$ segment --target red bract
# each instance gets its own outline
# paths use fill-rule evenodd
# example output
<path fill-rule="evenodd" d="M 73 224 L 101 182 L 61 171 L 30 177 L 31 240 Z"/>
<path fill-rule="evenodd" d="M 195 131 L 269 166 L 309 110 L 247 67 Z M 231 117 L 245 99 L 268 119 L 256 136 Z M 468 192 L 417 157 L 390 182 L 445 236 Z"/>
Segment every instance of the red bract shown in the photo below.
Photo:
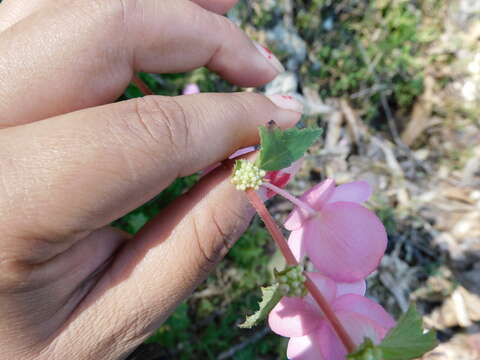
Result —
<path fill-rule="evenodd" d="M 292 231 L 289 238 L 289 245 L 299 262 L 306 254 L 318 270 L 336 281 L 353 282 L 364 278 L 376 269 L 386 249 L 387 241 L 387 236 L 383 225 L 376 215 L 360 204 L 369 198 L 371 191 L 369 184 L 362 181 L 349 183 L 336 187 L 333 179 L 328 179 L 304 193 L 300 200 L 306 203 L 317 212 L 315 216 L 307 215 L 305 211 L 297 207 L 292 212 L 285 223 L 285 227 Z"/>
<path fill-rule="evenodd" d="M 295 162 L 288 167 L 284 169 L 276 171 L 269 171 L 265 177 L 265 181 L 275 185 L 280 188 L 284 188 L 293 177 L 298 172 L 303 162 L 303 158 Z M 263 199 L 269 199 L 277 194 L 275 192 L 269 189 L 261 189 L 260 194 Z"/>

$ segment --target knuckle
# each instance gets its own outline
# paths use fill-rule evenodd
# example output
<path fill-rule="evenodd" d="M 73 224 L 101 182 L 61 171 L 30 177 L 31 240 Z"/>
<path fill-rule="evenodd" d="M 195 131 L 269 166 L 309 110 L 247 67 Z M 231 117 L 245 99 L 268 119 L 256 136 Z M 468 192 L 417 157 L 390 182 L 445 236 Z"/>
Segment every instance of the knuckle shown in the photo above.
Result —
<path fill-rule="evenodd" d="M 265 98 L 263 95 L 250 93 L 237 93 L 232 99 L 232 107 L 235 112 L 242 118 L 246 119 L 250 119 L 256 115 L 258 111 L 263 109 L 263 104 L 265 104 Z"/>
<path fill-rule="evenodd" d="M 154 96 L 149 96 L 136 99 L 133 110 L 134 118 L 133 124 L 128 125 L 133 126 L 132 130 L 147 144 L 158 152 L 158 148 L 168 148 L 170 155 L 178 154 L 180 149 L 188 142 L 189 133 L 186 115 L 182 105 L 173 99 Z"/>
<path fill-rule="evenodd" d="M 31 281 L 33 269 L 32 267 L 22 262 L 16 260 L 6 259 L 0 259 L 0 292 L 7 292 L 25 290 L 31 287 Z"/>

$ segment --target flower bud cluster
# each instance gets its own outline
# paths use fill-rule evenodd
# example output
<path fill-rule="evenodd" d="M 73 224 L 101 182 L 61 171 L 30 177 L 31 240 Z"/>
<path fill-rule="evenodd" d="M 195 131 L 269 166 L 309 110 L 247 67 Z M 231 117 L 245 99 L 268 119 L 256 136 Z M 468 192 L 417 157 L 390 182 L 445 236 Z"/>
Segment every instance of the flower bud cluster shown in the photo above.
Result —
<path fill-rule="evenodd" d="M 370 348 L 365 350 L 361 355 L 359 359 L 364 360 L 370 360 L 381 359 L 383 354 L 381 350 L 375 347 L 374 348 Z"/>
<path fill-rule="evenodd" d="M 306 278 L 303 274 L 303 267 L 299 265 L 300 266 L 291 267 L 286 270 L 276 274 L 277 280 L 280 286 L 280 290 L 283 292 L 284 296 L 293 297 L 302 297 L 307 294 L 307 290 L 304 285 Z"/>
<path fill-rule="evenodd" d="M 259 169 L 256 165 L 249 161 L 242 159 L 237 161 L 235 167 L 233 176 L 231 179 L 232 184 L 236 185 L 237 190 L 244 191 L 251 188 L 257 190 L 264 180 L 263 180 L 266 174 L 266 171 Z"/>

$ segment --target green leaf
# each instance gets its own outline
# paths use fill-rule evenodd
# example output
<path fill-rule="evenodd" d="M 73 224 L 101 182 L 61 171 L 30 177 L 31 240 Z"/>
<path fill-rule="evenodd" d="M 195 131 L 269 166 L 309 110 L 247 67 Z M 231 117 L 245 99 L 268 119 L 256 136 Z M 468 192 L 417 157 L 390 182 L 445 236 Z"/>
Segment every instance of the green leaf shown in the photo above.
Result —
<path fill-rule="evenodd" d="M 436 336 L 434 331 L 424 332 L 422 325 L 422 318 L 413 305 L 411 305 L 406 313 L 402 315 L 397 324 L 386 336 L 379 345 L 375 345 L 371 339 L 366 338 L 364 342 L 358 348 L 355 352 L 348 355 L 348 360 L 409 360 L 421 357 L 427 352 L 431 350 L 437 346 Z"/>
<path fill-rule="evenodd" d="M 280 170 L 287 167 L 297 160 L 302 157 L 305 152 L 319 137 L 322 133 L 322 130 L 318 128 L 308 128 L 302 129 L 294 128 L 282 130 L 273 123 L 266 127 L 260 127 L 261 148 L 260 155 L 257 162 L 257 166 L 262 169 L 268 171 L 273 171 Z"/>
<path fill-rule="evenodd" d="M 373 343 L 371 339 L 367 338 L 365 340 L 354 353 L 349 354 L 347 357 L 350 360 L 383 360 L 382 350 Z"/>
<path fill-rule="evenodd" d="M 437 343 L 435 331 L 429 331 L 424 333 L 421 315 L 416 310 L 412 304 L 406 313 L 402 315 L 397 324 L 394 328 L 390 330 L 379 346 L 382 351 L 384 360 L 407 360 L 417 358 L 436 347 Z"/>
<path fill-rule="evenodd" d="M 279 284 L 274 284 L 267 287 L 261 287 L 262 295 L 262 299 L 259 305 L 259 309 L 252 315 L 248 316 L 244 322 L 238 326 L 241 328 L 251 328 L 256 325 L 262 321 L 267 317 L 269 313 L 281 299 L 283 296 L 279 288 Z"/>

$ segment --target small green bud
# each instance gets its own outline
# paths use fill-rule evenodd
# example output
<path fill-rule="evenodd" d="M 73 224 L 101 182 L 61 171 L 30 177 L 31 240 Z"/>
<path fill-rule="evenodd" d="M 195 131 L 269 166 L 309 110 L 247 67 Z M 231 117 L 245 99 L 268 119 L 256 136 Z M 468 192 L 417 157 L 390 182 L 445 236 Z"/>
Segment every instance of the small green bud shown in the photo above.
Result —
<path fill-rule="evenodd" d="M 277 281 L 280 285 L 280 290 L 283 292 L 284 296 L 293 297 L 303 297 L 308 293 L 304 285 L 306 278 L 303 274 L 303 267 L 300 265 L 294 267 L 290 267 L 280 272 L 276 272 L 275 274 Z"/>

